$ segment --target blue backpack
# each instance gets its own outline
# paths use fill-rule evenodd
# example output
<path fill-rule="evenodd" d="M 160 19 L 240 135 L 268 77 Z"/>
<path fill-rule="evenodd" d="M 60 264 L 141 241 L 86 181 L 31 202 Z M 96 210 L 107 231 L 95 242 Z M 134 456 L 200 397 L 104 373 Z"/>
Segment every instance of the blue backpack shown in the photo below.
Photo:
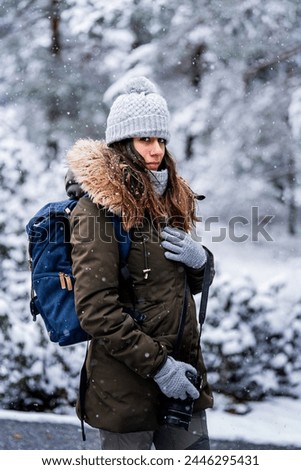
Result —
<path fill-rule="evenodd" d="M 49 203 L 42 207 L 31 219 L 26 226 L 29 243 L 29 258 L 32 284 L 31 291 L 30 309 L 34 322 L 39 313 L 44 322 L 51 341 L 63 346 L 72 345 L 89 339 L 88 335 L 80 326 L 74 302 L 74 279 L 72 271 L 69 216 L 79 200 L 73 199 L 68 199 L 62 201 Z M 112 221 L 114 225 L 116 239 L 119 243 L 120 267 L 125 266 L 130 247 L 130 234 L 122 229 L 120 217 L 112 214 Z"/>

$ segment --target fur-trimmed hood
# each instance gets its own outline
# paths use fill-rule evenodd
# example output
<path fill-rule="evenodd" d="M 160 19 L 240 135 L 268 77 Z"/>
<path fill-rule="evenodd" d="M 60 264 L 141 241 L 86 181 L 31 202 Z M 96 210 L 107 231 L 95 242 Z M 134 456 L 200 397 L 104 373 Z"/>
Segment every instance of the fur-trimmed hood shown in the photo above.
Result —
<path fill-rule="evenodd" d="M 79 139 L 67 154 L 67 159 L 69 167 L 74 175 L 75 179 L 79 184 L 84 192 L 86 192 L 93 202 L 102 206 L 111 211 L 120 215 L 127 210 L 133 211 L 133 198 L 128 189 L 123 183 L 124 179 L 124 174 L 126 165 L 120 162 L 120 158 L 114 150 L 108 147 L 104 141 L 100 141 L 89 139 Z"/>
<path fill-rule="evenodd" d="M 147 212 L 156 218 L 166 218 L 171 217 L 175 220 L 178 213 L 178 208 L 171 212 L 170 195 L 158 199 L 152 186 L 150 180 L 147 189 L 137 183 L 138 179 L 137 170 L 133 170 L 121 157 L 117 150 L 111 148 L 103 141 L 87 139 L 79 139 L 67 154 L 67 160 L 70 169 L 81 188 L 91 199 L 95 203 L 122 217 L 123 225 L 126 230 L 141 223 Z M 180 212 L 189 218 L 193 212 L 195 195 L 184 180 L 179 176 L 175 176 L 173 183 L 178 200 L 177 205 L 181 207 Z"/>

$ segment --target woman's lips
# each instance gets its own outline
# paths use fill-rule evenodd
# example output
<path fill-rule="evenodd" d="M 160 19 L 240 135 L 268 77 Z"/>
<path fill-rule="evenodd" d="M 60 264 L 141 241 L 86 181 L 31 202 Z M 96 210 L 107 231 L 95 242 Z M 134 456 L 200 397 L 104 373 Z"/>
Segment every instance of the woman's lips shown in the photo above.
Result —
<path fill-rule="evenodd" d="M 157 170 L 159 166 L 159 163 L 158 163 L 153 162 L 149 163 L 146 165 L 148 169 L 153 170 Z"/>

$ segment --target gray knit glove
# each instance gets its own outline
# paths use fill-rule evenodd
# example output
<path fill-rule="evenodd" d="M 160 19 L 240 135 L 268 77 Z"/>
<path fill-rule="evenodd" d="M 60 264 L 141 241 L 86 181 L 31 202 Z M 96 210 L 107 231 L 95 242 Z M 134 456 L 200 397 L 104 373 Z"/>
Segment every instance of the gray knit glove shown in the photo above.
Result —
<path fill-rule="evenodd" d="M 166 251 L 164 256 L 169 260 L 181 262 L 187 266 L 195 269 L 199 269 L 206 263 L 206 252 L 201 244 L 192 239 L 191 235 L 178 228 L 167 226 L 161 231 L 161 236 L 164 240 L 161 244 Z"/>
<path fill-rule="evenodd" d="M 197 372 L 194 367 L 189 364 L 183 362 L 177 361 L 168 355 L 167 360 L 161 369 L 157 373 L 154 377 L 155 382 L 157 383 L 163 393 L 168 397 L 172 397 L 176 399 L 180 399 L 185 400 L 189 395 L 192 399 L 196 399 L 199 397 L 199 393 L 195 386 L 189 381 L 186 375 L 187 372 L 191 372 L 192 374 L 197 375 Z"/>

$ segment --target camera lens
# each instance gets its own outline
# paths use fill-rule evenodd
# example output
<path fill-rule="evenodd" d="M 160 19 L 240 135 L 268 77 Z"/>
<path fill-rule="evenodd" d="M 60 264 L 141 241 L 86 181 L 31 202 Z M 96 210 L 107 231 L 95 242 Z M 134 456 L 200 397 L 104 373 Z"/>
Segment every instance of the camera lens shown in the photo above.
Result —
<path fill-rule="evenodd" d="M 163 423 L 170 425 L 179 427 L 183 427 L 184 429 L 188 430 L 189 425 L 192 417 L 193 407 L 194 401 L 188 397 L 186 400 L 169 400 L 167 406 L 163 415 Z"/>

